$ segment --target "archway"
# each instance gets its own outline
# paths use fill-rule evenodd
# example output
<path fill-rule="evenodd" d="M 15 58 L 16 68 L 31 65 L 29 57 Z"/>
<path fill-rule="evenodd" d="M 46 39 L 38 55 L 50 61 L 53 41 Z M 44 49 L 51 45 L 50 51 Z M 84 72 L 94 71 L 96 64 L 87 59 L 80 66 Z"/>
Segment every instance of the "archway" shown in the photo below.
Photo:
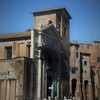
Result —
<path fill-rule="evenodd" d="M 89 100 L 87 99 L 88 95 L 88 85 L 89 81 L 87 80 L 85 80 L 84 83 L 85 92 L 85 96 L 86 100 Z"/>
<path fill-rule="evenodd" d="M 75 96 L 76 88 L 77 80 L 76 79 L 72 79 L 72 96 L 76 97 Z"/>

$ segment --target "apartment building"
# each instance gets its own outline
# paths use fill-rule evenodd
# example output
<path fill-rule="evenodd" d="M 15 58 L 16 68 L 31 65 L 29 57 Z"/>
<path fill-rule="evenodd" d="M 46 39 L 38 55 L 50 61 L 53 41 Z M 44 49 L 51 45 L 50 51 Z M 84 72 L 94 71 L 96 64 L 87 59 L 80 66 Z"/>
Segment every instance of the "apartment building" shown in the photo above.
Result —
<path fill-rule="evenodd" d="M 100 73 L 99 75 L 100 67 L 100 60 L 99 62 L 100 54 L 100 45 L 99 41 L 94 41 L 94 43 L 88 44 L 84 43 L 86 44 L 80 44 L 73 42 L 74 43 L 70 43 L 70 91 L 74 97 L 78 100 L 100 100 Z"/>

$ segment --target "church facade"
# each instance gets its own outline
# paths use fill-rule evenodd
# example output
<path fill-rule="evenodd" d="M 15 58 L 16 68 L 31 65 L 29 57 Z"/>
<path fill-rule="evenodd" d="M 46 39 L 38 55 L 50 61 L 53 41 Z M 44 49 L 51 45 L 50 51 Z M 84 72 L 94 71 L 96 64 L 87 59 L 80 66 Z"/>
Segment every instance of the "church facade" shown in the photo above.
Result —
<path fill-rule="evenodd" d="M 50 96 L 51 98 L 55 98 L 55 97 L 59 99 L 64 97 L 68 95 L 69 91 L 69 39 L 69 29 L 70 21 L 71 17 L 65 8 L 61 7 L 62 8 L 56 8 L 37 11 L 32 13 L 34 16 L 34 28 L 31 29 L 26 32 L 15 33 L 9 34 L 0 34 L 0 99 L 3 100 L 44 100 L 44 98 L 48 98 Z"/>

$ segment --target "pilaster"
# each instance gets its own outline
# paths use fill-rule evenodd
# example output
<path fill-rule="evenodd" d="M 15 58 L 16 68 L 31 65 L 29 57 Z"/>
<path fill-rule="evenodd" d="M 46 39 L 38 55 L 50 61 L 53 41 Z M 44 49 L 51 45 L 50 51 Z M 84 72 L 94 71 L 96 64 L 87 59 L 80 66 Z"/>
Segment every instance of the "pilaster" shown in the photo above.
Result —
<path fill-rule="evenodd" d="M 2 80 L 1 87 L 1 96 L 2 100 L 6 100 L 6 80 Z"/>
<path fill-rule="evenodd" d="M 31 51 L 30 55 L 31 53 L 30 57 L 34 59 L 34 55 L 35 43 L 35 34 L 34 29 L 31 29 Z"/>

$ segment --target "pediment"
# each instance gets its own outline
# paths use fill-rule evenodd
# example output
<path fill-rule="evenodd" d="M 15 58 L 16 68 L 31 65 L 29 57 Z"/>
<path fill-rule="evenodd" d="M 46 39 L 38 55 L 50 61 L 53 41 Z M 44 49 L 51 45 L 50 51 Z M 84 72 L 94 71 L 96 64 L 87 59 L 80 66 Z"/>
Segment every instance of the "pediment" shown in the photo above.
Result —
<path fill-rule="evenodd" d="M 44 34 L 48 35 L 57 39 L 61 39 L 60 33 L 59 33 L 53 24 L 51 24 L 46 27 L 42 29 L 42 34 Z"/>
<path fill-rule="evenodd" d="M 38 46 L 44 47 L 45 49 L 45 47 L 50 49 L 55 50 L 59 52 L 63 52 L 62 47 L 62 39 L 59 32 L 57 30 L 54 26 L 55 25 L 51 24 L 45 27 L 40 30 L 39 31 L 39 36 L 40 42 Z"/>

